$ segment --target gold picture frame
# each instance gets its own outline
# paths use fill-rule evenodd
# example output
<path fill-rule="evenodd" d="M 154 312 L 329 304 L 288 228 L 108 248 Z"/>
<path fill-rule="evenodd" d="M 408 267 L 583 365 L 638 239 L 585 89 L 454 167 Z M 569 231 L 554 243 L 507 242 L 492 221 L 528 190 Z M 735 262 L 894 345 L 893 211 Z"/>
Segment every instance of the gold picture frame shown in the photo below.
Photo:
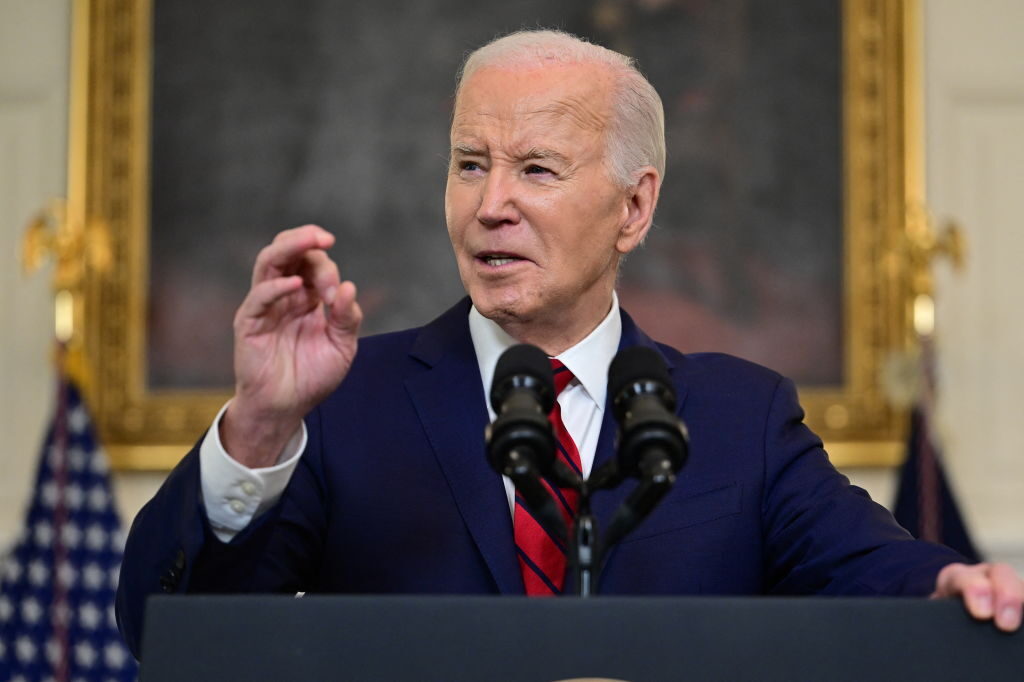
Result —
<path fill-rule="evenodd" d="M 149 185 L 152 0 L 83 0 L 75 3 L 68 218 L 73 224 L 105 226 L 110 239 L 113 266 L 104 272 L 90 272 L 81 293 L 79 329 L 87 371 L 86 393 L 114 466 L 123 469 L 166 469 L 175 465 L 230 395 L 217 391 L 150 391 L 145 376 Z M 889 405 L 883 394 L 881 372 L 888 354 L 910 347 L 908 280 L 902 260 L 907 206 L 917 199 L 921 159 L 916 144 L 915 99 L 919 94 L 912 70 L 917 6 L 908 0 L 846 0 L 842 1 L 843 183 L 845 383 L 837 387 L 800 389 L 808 424 L 824 438 L 833 461 L 840 466 L 892 466 L 902 458 L 906 416 Z"/>

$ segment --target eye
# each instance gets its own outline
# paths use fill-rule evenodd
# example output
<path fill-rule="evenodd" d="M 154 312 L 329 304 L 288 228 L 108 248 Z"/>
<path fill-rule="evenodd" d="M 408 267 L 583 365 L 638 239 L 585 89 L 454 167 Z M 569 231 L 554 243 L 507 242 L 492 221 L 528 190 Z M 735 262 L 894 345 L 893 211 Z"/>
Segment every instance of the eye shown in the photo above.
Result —
<path fill-rule="evenodd" d="M 526 167 L 525 172 L 528 174 L 552 174 L 552 171 L 549 169 L 535 164 L 531 164 Z"/>
<path fill-rule="evenodd" d="M 460 161 L 459 164 L 459 169 L 462 171 L 475 171 L 480 170 L 480 165 L 473 161 Z"/>

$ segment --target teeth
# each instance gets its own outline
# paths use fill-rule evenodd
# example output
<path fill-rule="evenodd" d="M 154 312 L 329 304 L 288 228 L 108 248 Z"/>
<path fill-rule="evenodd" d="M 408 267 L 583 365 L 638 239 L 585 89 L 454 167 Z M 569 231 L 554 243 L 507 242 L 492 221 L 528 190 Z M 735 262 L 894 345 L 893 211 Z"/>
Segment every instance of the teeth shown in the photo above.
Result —
<path fill-rule="evenodd" d="M 519 259 L 508 257 L 497 257 L 489 256 L 485 258 L 485 259 L 488 264 L 492 266 L 502 266 L 513 262 Z"/>

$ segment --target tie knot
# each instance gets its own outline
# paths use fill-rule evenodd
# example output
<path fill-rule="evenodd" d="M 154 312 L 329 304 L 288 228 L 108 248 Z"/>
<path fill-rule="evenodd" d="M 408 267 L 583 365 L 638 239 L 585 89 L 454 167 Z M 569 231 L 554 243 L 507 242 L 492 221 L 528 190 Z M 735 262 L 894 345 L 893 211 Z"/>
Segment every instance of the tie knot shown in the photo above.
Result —
<path fill-rule="evenodd" d="M 561 393 L 568 384 L 574 377 L 573 373 L 560 361 L 554 358 L 550 358 L 551 369 L 553 373 L 555 390 L 556 396 Z"/>

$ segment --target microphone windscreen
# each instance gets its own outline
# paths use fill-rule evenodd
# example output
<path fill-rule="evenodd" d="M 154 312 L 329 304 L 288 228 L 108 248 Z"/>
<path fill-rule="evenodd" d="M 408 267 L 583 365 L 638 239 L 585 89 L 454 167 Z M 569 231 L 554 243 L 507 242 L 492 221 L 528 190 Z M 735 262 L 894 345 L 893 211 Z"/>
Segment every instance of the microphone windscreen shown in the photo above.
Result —
<path fill-rule="evenodd" d="M 621 350 L 614 358 L 609 368 L 608 391 L 613 400 L 619 395 L 622 390 L 637 382 L 647 382 L 654 381 L 671 391 L 672 386 L 667 367 L 661 354 L 652 348 L 645 346 L 634 346 Z"/>
<path fill-rule="evenodd" d="M 545 353 L 535 346 L 528 344 L 519 344 L 509 348 L 500 356 L 495 369 L 490 397 L 492 406 L 496 412 L 500 412 L 501 405 L 508 390 L 517 384 L 524 383 L 536 388 L 545 415 L 552 409 L 554 400 L 553 375 L 549 359 Z M 520 382 L 517 378 L 528 378 L 527 382 Z"/>

